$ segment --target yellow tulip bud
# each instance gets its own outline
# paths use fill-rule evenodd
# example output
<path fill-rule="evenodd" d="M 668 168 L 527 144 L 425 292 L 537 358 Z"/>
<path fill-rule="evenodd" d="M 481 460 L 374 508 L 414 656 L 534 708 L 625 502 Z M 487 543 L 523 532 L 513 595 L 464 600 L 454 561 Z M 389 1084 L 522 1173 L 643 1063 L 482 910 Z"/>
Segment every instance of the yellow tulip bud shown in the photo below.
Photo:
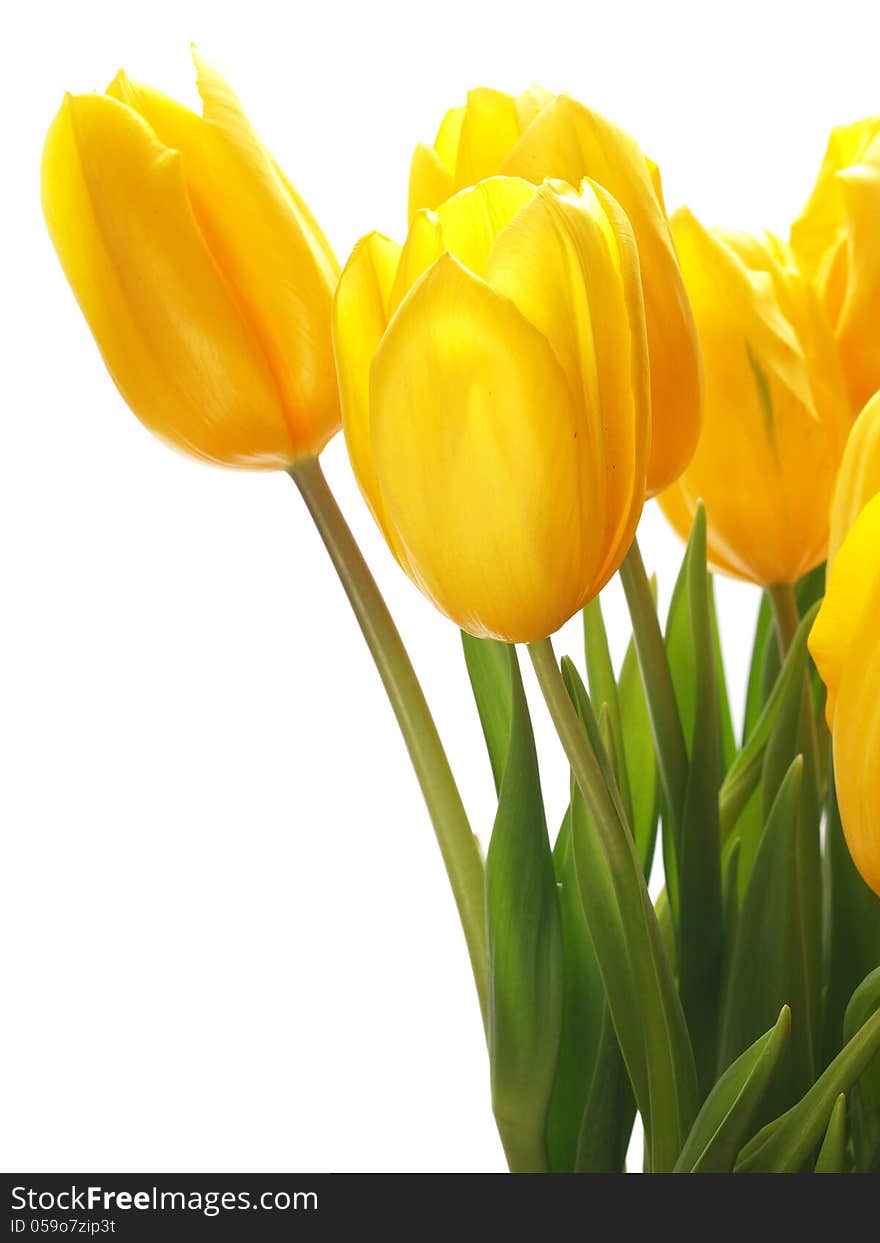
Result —
<path fill-rule="evenodd" d="M 629 135 L 597 113 L 565 95 L 557 96 L 535 87 L 516 97 L 483 88 L 469 92 L 466 106 L 450 110 L 442 122 L 433 149 L 421 144 L 414 154 L 410 174 L 409 207 L 411 220 L 419 209 L 434 208 L 455 192 L 494 174 L 520 177 L 538 185 L 546 178 L 557 178 L 578 186 L 585 177 L 603 186 L 620 204 L 631 223 L 638 246 L 649 349 L 653 436 L 647 474 L 647 494 L 652 497 L 679 477 L 691 457 L 698 438 L 702 407 L 702 372 L 693 318 L 684 287 L 664 206 L 659 171 Z"/>
<path fill-rule="evenodd" d="M 831 509 L 828 560 L 830 565 L 859 514 L 870 499 L 880 491 L 880 391 L 868 403 L 856 420 L 848 438 L 836 480 Z"/>
<path fill-rule="evenodd" d="M 839 549 L 829 573 L 826 594 L 810 636 L 809 648 L 828 691 L 826 715 L 832 734 L 837 797 L 844 832 L 853 861 L 867 884 L 880 895 L 880 725 L 880 645 L 876 642 L 880 610 L 880 493 L 865 505 Z"/>
<path fill-rule="evenodd" d="M 197 78 L 205 112 L 203 118 L 150 87 L 133 84 L 121 72 L 105 94 L 67 96 L 49 131 L 42 159 L 42 201 L 51 239 L 113 379 L 137 417 L 160 438 L 191 455 L 225 465 L 252 469 L 285 468 L 302 455 L 320 452 L 340 422 L 331 339 L 332 299 L 339 272 L 336 261 L 314 218 L 252 130 L 235 95 L 217 72 L 196 54 Z"/>
<path fill-rule="evenodd" d="M 703 228 L 688 210 L 673 215 L 673 231 L 700 338 L 706 380 L 704 427 L 693 459 L 679 481 L 659 499 L 662 510 L 685 539 L 699 498 L 707 505 L 709 560 L 715 569 L 761 584 L 792 583 L 825 558 L 828 539 L 828 509 L 835 475 L 850 423 L 848 402 L 835 346 L 814 291 L 798 270 L 788 246 L 769 235 L 759 238 Z"/>
<path fill-rule="evenodd" d="M 493 178 L 415 215 L 404 247 L 374 234 L 360 241 L 342 273 L 336 299 L 334 334 L 346 441 L 361 489 L 396 558 L 424 593 L 459 626 L 476 635 L 526 643 L 547 636 L 585 604 L 615 572 L 630 546 L 642 507 L 650 436 L 650 406 L 644 314 L 634 234 L 621 208 L 602 188 L 585 182 L 578 191 L 557 181 L 538 187 L 516 178 Z"/>
<path fill-rule="evenodd" d="M 837 340 L 854 413 L 880 388 L 880 222 L 880 114 L 832 131 L 814 189 L 803 211 L 791 230 L 791 242 L 801 267 L 816 285 Z"/>

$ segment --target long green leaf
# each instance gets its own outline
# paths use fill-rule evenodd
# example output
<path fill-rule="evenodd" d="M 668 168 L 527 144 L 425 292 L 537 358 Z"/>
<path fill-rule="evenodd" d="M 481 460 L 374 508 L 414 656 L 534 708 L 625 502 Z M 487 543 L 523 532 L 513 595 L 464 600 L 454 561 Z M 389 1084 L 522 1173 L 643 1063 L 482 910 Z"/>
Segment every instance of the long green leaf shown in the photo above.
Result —
<path fill-rule="evenodd" d="M 635 1115 L 635 1102 L 613 1028 L 602 981 L 577 888 L 568 811 L 554 849 L 554 862 L 559 890 L 565 953 L 565 985 L 562 1038 L 548 1125 L 548 1149 L 553 1172 L 621 1172 Z"/>
<path fill-rule="evenodd" d="M 725 835 L 732 829 L 739 815 L 759 783 L 767 745 L 782 714 L 792 699 L 799 702 L 807 656 L 807 641 L 818 609 L 816 605 L 801 622 L 788 651 L 786 659 L 757 719 L 752 724 L 747 741 L 730 767 L 723 783 L 720 796 L 722 831 Z"/>
<path fill-rule="evenodd" d="M 725 1069 L 771 1024 L 783 1006 L 789 1004 L 792 1014 L 791 1055 L 768 1096 L 768 1108 L 779 1112 L 800 1096 L 814 1079 L 814 1060 L 810 1032 L 810 1004 L 805 951 L 807 932 L 803 926 L 803 910 L 798 849 L 804 761 L 799 757 L 793 762 L 781 786 L 764 831 L 739 918 L 725 998 L 720 1044 L 719 1068 Z"/>
<path fill-rule="evenodd" d="M 645 1128 L 647 1167 L 657 1172 L 671 1169 L 697 1110 L 694 1057 L 661 932 L 633 844 L 611 836 L 594 819 L 573 783 L 571 827 L 575 866 L 581 898 L 600 968 L 618 1040 Z M 570 661 L 563 666 L 569 691 L 591 740 L 613 799 L 617 800 L 621 828 L 625 829 L 609 763 L 586 691 Z"/>
<path fill-rule="evenodd" d="M 822 1145 L 814 1169 L 814 1173 L 837 1174 L 846 1173 L 846 1096 L 842 1092 L 836 1100 Z"/>
<path fill-rule="evenodd" d="M 880 1051 L 880 1010 L 874 1012 L 800 1101 L 783 1115 L 767 1125 L 742 1151 L 735 1170 L 744 1173 L 764 1172 L 795 1173 L 804 1168 L 827 1126 L 838 1096 L 849 1089 Z"/>
<path fill-rule="evenodd" d="M 493 1109 L 510 1167 L 514 1172 L 539 1172 L 549 1170 L 545 1133 L 561 1038 L 563 998 L 563 942 L 558 896 L 546 823 L 533 734 L 515 650 L 507 649 L 512 708 L 510 733 L 497 813 L 486 861 L 486 881 L 489 964 L 489 1046 Z"/>
<path fill-rule="evenodd" d="M 722 773 L 726 773 L 737 753 L 737 748 L 725 670 L 716 603 L 714 577 L 709 575 L 709 606 L 711 619 L 713 647 L 715 659 L 715 677 L 721 744 Z"/>
<path fill-rule="evenodd" d="M 747 687 L 742 742 L 745 747 L 761 714 L 766 700 L 765 691 L 764 669 L 765 655 L 769 646 L 777 650 L 773 624 L 772 608 L 767 593 L 763 591 L 757 617 Z"/>
<path fill-rule="evenodd" d="M 851 1127 L 857 1169 L 861 1172 L 880 1172 L 880 1057 L 875 1057 L 853 1087 L 851 1093 Z M 875 1010 L 880 1010 L 880 965 L 868 974 L 855 990 L 846 1009 L 843 1026 L 843 1037 L 845 1042 L 849 1041 Z"/>
<path fill-rule="evenodd" d="M 595 706 L 608 705 L 615 752 L 618 758 L 616 769 L 617 783 L 628 819 L 632 824 L 632 807 L 624 741 L 624 736 L 617 684 L 614 673 L 600 601 L 597 595 L 583 610 L 584 641 L 587 672 L 590 697 Z"/>
<path fill-rule="evenodd" d="M 722 729 L 716 682 L 716 650 L 706 558 L 706 513 L 698 504 L 679 580 L 674 591 L 667 626 L 667 644 L 670 665 L 690 760 L 677 849 L 679 908 L 679 988 L 696 1058 L 701 1094 L 705 1097 L 714 1080 L 719 1012 L 723 927 L 718 789 L 721 783 Z"/>
<path fill-rule="evenodd" d="M 676 1166 L 676 1172 L 711 1173 L 725 1173 L 731 1171 L 761 1102 L 779 1063 L 789 1037 L 791 1016 L 788 1007 L 784 1007 L 774 1027 L 756 1040 L 728 1069 L 715 1085 L 696 1120 Z"/>
<path fill-rule="evenodd" d="M 645 875 L 649 877 L 654 856 L 658 824 L 659 788 L 657 764 L 649 714 L 634 645 L 631 640 L 624 657 L 618 684 L 618 695 L 622 725 L 624 754 L 630 789 L 632 812 L 632 826 L 636 845 Z"/>
<path fill-rule="evenodd" d="M 465 661 L 485 739 L 497 794 L 501 787 L 511 730 L 512 698 L 508 648 L 505 643 L 475 638 L 462 630 L 461 636 Z"/>

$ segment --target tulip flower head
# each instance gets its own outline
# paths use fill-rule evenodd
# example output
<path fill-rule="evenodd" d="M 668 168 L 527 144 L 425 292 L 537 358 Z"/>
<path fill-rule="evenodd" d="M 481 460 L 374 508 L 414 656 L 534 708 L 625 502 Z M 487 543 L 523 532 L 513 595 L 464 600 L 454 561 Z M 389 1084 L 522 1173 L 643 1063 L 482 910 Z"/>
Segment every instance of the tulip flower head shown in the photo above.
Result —
<path fill-rule="evenodd" d="M 42 164 L 42 204 L 53 244 L 114 381 L 139 419 L 160 438 L 193 456 L 229 466 L 256 469 L 285 468 L 301 456 L 319 452 L 340 425 L 331 339 L 331 306 L 339 270 L 332 251 L 307 207 L 253 132 L 234 93 L 216 71 L 196 53 L 197 80 L 204 107 L 203 117 L 150 87 L 132 83 L 120 72 L 105 94 L 67 96 L 47 135 Z"/>
<path fill-rule="evenodd" d="M 535 87 L 515 97 L 482 87 L 470 92 L 465 106 L 454 108 L 444 116 L 433 147 L 418 146 L 412 161 L 409 192 L 410 220 L 423 208 L 436 208 L 449 196 L 482 179 L 499 174 L 521 178 L 538 185 L 546 179 L 561 179 L 577 187 L 585 177 L 601 185 L 616 199 L 628 217 L 638 246 L 649 349 L 653 436 L 647 474 L 647 495 L 654 495 L 674 481 L 686 466 L 697 443 L 702 409 L 702 375 L 696 333 L 664 207 L 658 167 L 647 159 L 633 138 L 599 114 L 565 95 L 556 96 Z"/>
<path fill-rule="evenodd" d="M 361 489 L 396 558 L 424 593 L 463 629 L 479 636 L 526 642 L 548 636 L 596 594 L 618 567 L 630 545 L 642 509 L 650 438 L 650 404 L 644 312 L 634 234 L 622 209 L 602 187 L 585 182 L 578 191 L 558 181 L 536 187 L 524 179 L 503 177 L 487 180 L 414 217 L 404 247 L 374 233 L 360 241 L 342 274 L 336 298 L 334 333 L 346 442 Z"/>
<path fill-rule="evenodd" d="M 661 508 L 680 535 L 686 539 L 699 498 L 707 505 L 709 559 L 714 569 L 763 585 L 794 582 L 825 558 L 828 540 L 828 509 L 835 475 L 850 424 L 848 401 L 835 346 L 814 291 L 798 270 L 788 246 L 769 235 L 760 238 L 706 229 L 686 209 L 673 215 L 673 230 L 700 337 L 706 380 L 705 418 L 700 440 L 690 465 L 675 485 L 660 497 Z"/>
<path fill-rule="evenodd" d="M 832 326 L 838 345 L 854 414 L 880 387 L 880 227 L 880 114 L 832 131 L 814 189 L 803 211 L 791 230 L 791 241 L 800 266 L 814 282 Z"/>

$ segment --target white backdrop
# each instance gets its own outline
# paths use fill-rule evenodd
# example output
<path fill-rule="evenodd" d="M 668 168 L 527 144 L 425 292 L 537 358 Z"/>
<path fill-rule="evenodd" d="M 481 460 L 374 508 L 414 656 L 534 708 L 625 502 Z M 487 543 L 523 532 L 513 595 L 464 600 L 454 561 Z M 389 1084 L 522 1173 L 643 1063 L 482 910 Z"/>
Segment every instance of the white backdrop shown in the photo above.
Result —
<path fill-rule="evenodd" d="M 0 1163 L 5 1170 L 500 1170 L 504 1166 L 489 1107 L 485 1054 L 464 946 L 432 833 L 390 711 L 336 580 L 289 480 L 203 468 L 160 447 L 126 410 L 103 369 L 44 233 L 37 195 L 41 139 L 64 90 L 102 89 L 118 67 L 194 102 L 188 42 L 195 39 L 233 82 L 258 129 L 320 217 L 341 258 L 368 228 L 402 232 L 410 149 L 473 84 L 567 89 L 630 128 L 662 167 L 669 206 L 686 201 L 708 222 L 784 230 L 808 190 L 830 127 L 880 109 L 878 6 L 872 3 L 561 3 L 259 3 L 96 3 L 16 5 L 0 46 L 3 131 L 2 616 L 2 942 L 6 950 L 7 1010 L 2 1028 L 3 1136 Z M 434 613 L 391 561 L 353 484 L 340 439 L 325 454 L 325 468 L 405 635 L 484 843 L 492 820 L 492 786 L 454 628 Z M 720 585 L 725 645 L 734 679 L 742 681 L 757 593 L 727 582 Z M 556 824 L 566 789 L 565 766 L 540 704 L 533 699 L 551 823 Z M 681 549 L 652 508 L 640 536 L 666 601 Z M 606 610 L 618 656 L 628 628 L 616 583 Z M 559 649 L 580 652 L 576 622 L 560 636 Z"/>

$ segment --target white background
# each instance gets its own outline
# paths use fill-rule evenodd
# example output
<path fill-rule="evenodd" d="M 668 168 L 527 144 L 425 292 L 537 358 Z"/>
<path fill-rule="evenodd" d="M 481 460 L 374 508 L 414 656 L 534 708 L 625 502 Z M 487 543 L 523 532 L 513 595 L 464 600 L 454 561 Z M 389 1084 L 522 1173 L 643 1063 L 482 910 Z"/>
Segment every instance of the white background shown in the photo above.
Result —
<path fill-rule="evenodd" d="M 202 468 L 155 443 L 125 408 L 104 371 L 45 235 L 37 201 L 40 141 L 64 90 L 102 89 L 118 67 L 194 102 L 188 42 L 195 39 L 236 86 L 254 123 L 320 217 L 341 258 L 369 227 L 401 234 L 410 149 L 473 84 L 567 89 L 630 128 L 661 166 L 670 206 L 686 201 L 708 222 L 785 230 L 811 183 L 830 126 L 880 109 L 880 20 L 876 4 L 692 3 L 378 3 L 78 3 L 18 5 L 5 16 L 0 85 L 3 95 L 2 472 L 2 912 L 7 1006 L 3 1028 L 3 1168 L 10 1170 L 500 1170 L 504 1166 L 489 1107 L 485 1054 L 464 946 L 434 840 L 392 716 L 340 590 L 290 481 Z M 340 438 L 325 454 L 325 467 L 407 639 L 484 843 L 492 821 L 492 785 L 453 627 L 436 615 L 391 561 L 352 482 Z M 733 679 L 742 681 L 755 591 L 721 584 L 724 636 Z M 647 511 L 640 537 L 666 598 L 681 550 L 656 513 Z M 557 824 L 566 785 L 563 759 L 535 698 L 551 825 Z M 606 594 L 615 651 L 621 653 L 628 626 L 615 583 Z M 576 622 L 560 636 L 559 649 L 580 653 Z"/>

